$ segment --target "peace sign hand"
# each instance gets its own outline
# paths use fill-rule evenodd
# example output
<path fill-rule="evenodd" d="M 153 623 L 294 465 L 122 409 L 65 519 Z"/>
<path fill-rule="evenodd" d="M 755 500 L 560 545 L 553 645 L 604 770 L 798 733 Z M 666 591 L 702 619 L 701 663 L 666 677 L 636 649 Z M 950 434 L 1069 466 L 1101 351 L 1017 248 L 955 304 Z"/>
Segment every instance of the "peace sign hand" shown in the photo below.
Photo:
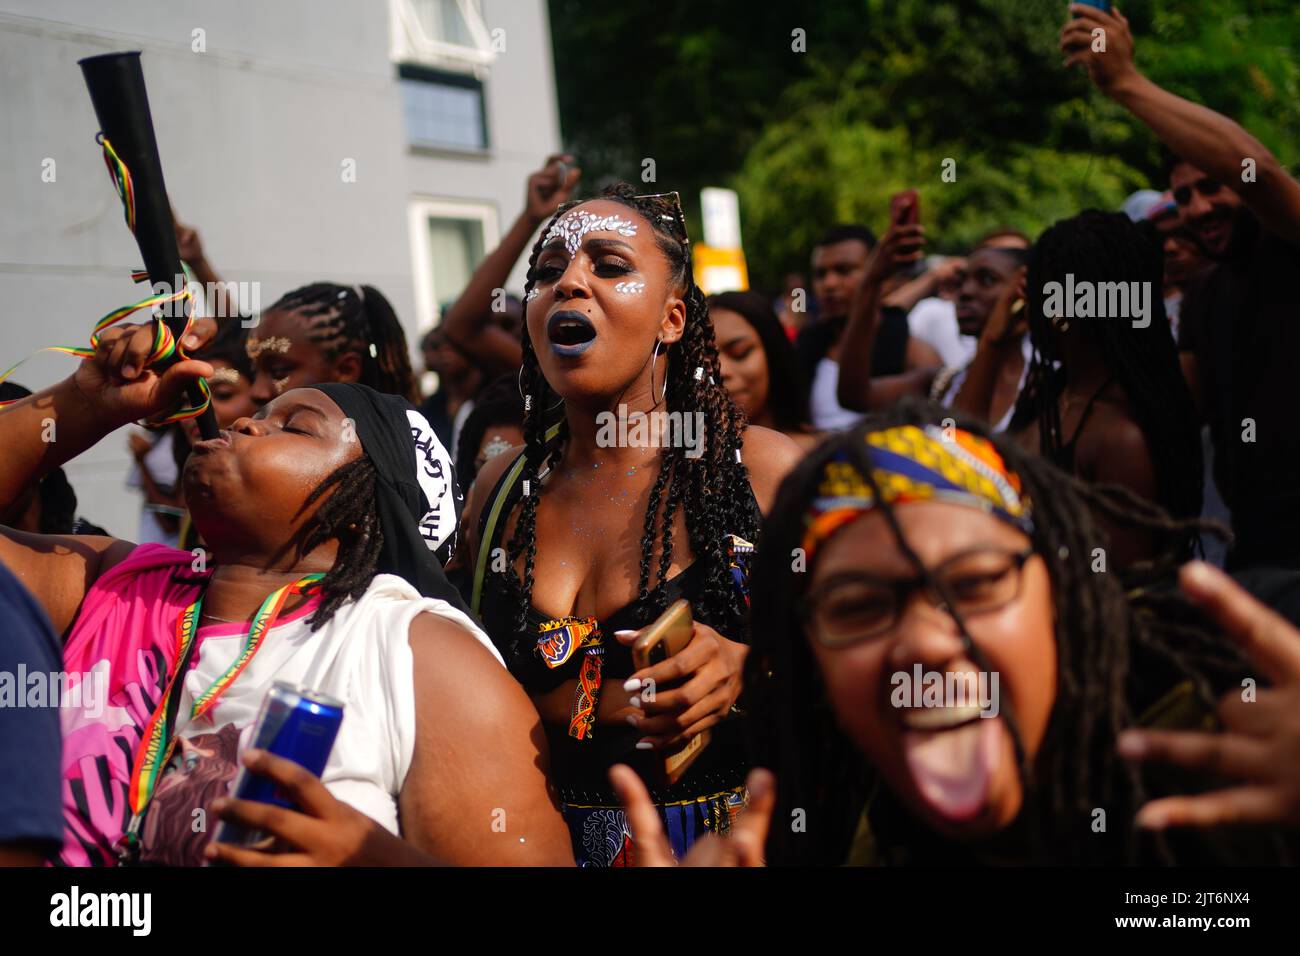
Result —
<path fill-rule="evenodd" d="M 679 865 L 696 867 L 763 867 L 763 852 L 775 805 L 775 779 L 769 771 L 756 768 L 750 772 L 746 782 L 750 800 L 725 837 L 712 833 L 696 841 Z M 649 867 L 674 866 L 674 861 L 661 819 L 640 777 L 628 766 L 620 764 L 610 768 L 609 779 L 625 810 L 635 849 L 636 866 Z"/>

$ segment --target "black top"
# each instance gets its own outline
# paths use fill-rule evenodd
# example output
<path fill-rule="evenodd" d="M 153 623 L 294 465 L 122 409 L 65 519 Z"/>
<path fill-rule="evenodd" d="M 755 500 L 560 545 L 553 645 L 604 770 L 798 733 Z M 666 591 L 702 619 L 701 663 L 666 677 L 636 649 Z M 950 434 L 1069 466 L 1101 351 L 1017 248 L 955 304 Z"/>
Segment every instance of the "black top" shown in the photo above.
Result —
<path fill-rule="evenodd" d="M 898 374 L 904 370 L 906 350 L 910 338 L 906 311 L 897 307 L 886 306 L 880 309 L 880 318 L 872 353 L 871 377 L 879 377 Z M 806 383 L 814 382 L 817 366 L 846 327 L 848 321 L 843 317 L 818 321 L 804 327 L 796 337 L 795 350 Z"/>
<path fill-rule="evenodd" d="M 1180 348 L 1195 355 L 1215 452 L 1215 481 L 1231 511 L 1236 540 L 1230 560 L 1235 567 L 1265 563 L 1300 567 L 1300 433 L 1291 417 L 1296 401 L 1295 357 L 1300 356 L 1300 299 L 1295 290 L 1295 276 L 1300 273 L 1300 249 L 1263 229 L 1249 217 L 1242 222 L 1231 254 L 1185 299 L 1180 330 Z"/>
<path fill-rule="evenodd" d="M 1057 451 L 1053 458 L 1056 465 L 1068 474 L 1075 474 L 1077 444 L 1097 401 L 1105 390 L 1113 384 L 1114 378 L 1108 377 L 1089 399 L 1084 408 L 1077 426 L 1072 436 Z"/>
<path fill-rule="evenodd" d="M 641 774 L 657 804 L 713 795 L 743 785 L 750 764 L 742 720 L 734 715 L 712 729 L 712 740 L 676 785 L 665 788 L 654 785 L 664 759 L 654 751 L 637 751 L 634 745 L 643 735 L 631 726 L 596 725 L 587 739 L 569 737 L 567 725 L 544 724 L 550 753 L 550 776 L 564 802 L 579 805 L 617 805 L 619 801 L 608 785 L 607 770 L 616 763 L 627 763 Z M 530 694 L 544 693 L 577 676 L 583 654 L 577 652 L 561 667 L 549 669 L 536 652 L 539 628 L 551 618 L 531 605 L 527 613 L 528 633 L 515 631 L 516 611 L 523 588 L 512 569 L 497 573 L 490 569 L 486 572 L 479 611 L 484 628 L 505 659 L 511 672 Z M 693 614 L 702 588 L 703 566 L 698 560 L 654 590 L 645 606 L 633 601 L 597 622 L 604 636 L 601 695 L 629 696 L 621 685 L 635 671 L 630 649 L 613 637 L 615 630 L 638 629 L 652 622 L 660 610 L 680 597 L 692 602 Z M 518 501 L 522 483 L 517 481 L 508 493 L 491 541 L 484 539 L 487 517 L 511 469 L 507 469 L 482 508 L 479 524 L 480 549 L 499 547 L 507 517 Z M 710 625 L 730 640 L 748 642 L 748 633 L 737 633 L 735 627 L 697 615 L 697 620 Z"/>

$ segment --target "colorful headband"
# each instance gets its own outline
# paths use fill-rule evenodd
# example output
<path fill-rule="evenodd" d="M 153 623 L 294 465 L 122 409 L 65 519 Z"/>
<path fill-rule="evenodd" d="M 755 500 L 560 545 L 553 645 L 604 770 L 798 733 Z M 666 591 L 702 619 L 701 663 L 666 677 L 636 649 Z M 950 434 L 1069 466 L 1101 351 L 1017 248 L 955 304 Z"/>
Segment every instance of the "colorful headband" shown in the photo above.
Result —
<path fill-rule="evenodd" d="M 1006 521 L 1030 536 L 1033 532 L 1030 501 L 1022 496 L 1020 481 L 989 441 L 961 429 L 906 425 L 866 434 L 873 477 L 883 500 L 890 504 L 935 500 L 972 506 Z M 814 552 L 841 527 L 877 507 L 871 486 L 844 450 L 825 465 L 815 498 L 807 511 L 802 545 L 806 562 L 811 562 Z"/>

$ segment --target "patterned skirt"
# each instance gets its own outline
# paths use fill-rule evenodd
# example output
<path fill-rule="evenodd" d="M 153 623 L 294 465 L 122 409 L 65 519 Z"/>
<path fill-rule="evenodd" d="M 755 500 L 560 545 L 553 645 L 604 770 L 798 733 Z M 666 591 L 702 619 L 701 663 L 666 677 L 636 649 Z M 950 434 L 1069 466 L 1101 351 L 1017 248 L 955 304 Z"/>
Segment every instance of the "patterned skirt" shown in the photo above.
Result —
<path fill-rule="evenodd" d="M 562 812 L 570 833 L 577 865 L 587 867 L 614 867 L 635 866 L 636 849 L 624 810 L 619 806 L 590 806 L 562 803 Z M 747 790 L 743 787 L 689 800 L 656 806 L 674 856 L 679 862 L 698 839 L 710 833 L 727 834 L 735 817 L 747 806 Z"/>

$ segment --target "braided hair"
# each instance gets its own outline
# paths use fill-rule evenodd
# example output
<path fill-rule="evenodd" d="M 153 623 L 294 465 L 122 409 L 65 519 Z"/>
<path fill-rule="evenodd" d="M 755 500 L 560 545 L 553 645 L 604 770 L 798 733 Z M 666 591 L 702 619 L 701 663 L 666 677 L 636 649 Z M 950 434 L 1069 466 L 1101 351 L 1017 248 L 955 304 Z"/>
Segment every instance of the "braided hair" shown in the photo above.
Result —
<path fill-rule="evenodd" d="M 683 292 L 687 315 L 682 338 L 666 349 L 666 403 L 669 411 L 704 413 L 704 453 L 698 458 L 687 457 L 683 448 L 664 448 L 644 519 L 635 610 L 656 615 L 667 605 L 664 589 L 674 550 L 674 517 L 680 509 L 684 514 L 690 548 L 701 568 L 701 593 L 692 606 L 696 618 L 734 637 L 741 634 L 746 623 L 743 602 L 732 582 L 725 534 L 736 534 L 753 540 L 760 518 L 740 455 L 746 421 L 721 384 L 721 373 L 705 297 L 694 281 L 689 242 L 679 205 L 665 196 L 638 196 L 629 184 L 619 183 L 604 189 L 600 198 L 627 206 L 649 221 L 658 246 L 670 266 L 670 278 Z M 561 461 L 569 433 L 561 411 L 547 412 L 559 398 L 546 382 L 530 339 L 525 333 L 520 387 L 527 396 L 524 423 L 525 450 L 521 479 L 536 490 L 543 463 Z M 516 612 L 516 634 L 525 633 L 534 580 L 538 494 L 525 495 L 508 551 L 511 563 L 524 556 L 523 582 Z M 537 282 L 536 264 L 551 225 L 579 202 L 564 204 L 543 230 L 529 257 L 525 301 Z M 559 431 L 549 445 L 544 437 L 558 417 Z M 658 566 L 651 566 L 658 546 Z"/>
<path fill-rule="evenodd" d="M 867 433 L 901 425 L 956 425 L 991 442 L 1020 482 L 1034 513 L 1033 549 L 1048 569 L 1055 611 L 1057 691 L 1047 732 L 1031 767 L 1005 694 L 1001 713 L 1013 738 L 1026 798 L 1020 821 L 1030 862 L 1172 862 L 1187 835 L 1147 837 L 1130 822 L 1147 797 L 1141 773 L 1115 754 L 1114 738 L 1172 686 L 1189 681 L 1201 706 L 1212 711 L 1216 696 L 1248 669 L 1238 655 L 1175 590 L 1150 583 L 1128 594 L 1132 582 L 1115 573 L 1092 573 L 1091 550 L 1106 539 L 1099 513 L 1118 524 L 1150 529 L 1153 517 L 1111 489 L 1090 486 L 954 410 L 908 398 L 889 410 L 823 442 L 785 480 L 762 531 L 752 576 L 752 647 L 745 677 L 759 762 L 776 772 L 778 805 L 768 848 L 769 863 L 843 864 L 865 806 L 871 804 L 872 831 L 890 859 L 965 860 L 965 851 L 917 822 L 874 777 L 866 759 L 839 729 L 797 610 L 807 574 L 792 573 L 790 555 L 801 545 L 807 508 L 816 495 L 827 462 L 847 453 L 855 469 L 875 488 Z M 935 593 L 946 593 L 905 540 L 891 504 L 874 495 L 899 546 Z M 1097 807 L 1122 824 L 1099 834 L 1090 827 Z M 974 663 L 988 669 L 959 614 L 954 614 Z M 787 822 L 798 807 L 805 811 L 806 832 L 793 832 Z M 1172 561 L 1163 568 L 1167 582 L 1177 568 Z M 1203 853 L 1197 834 L 1186 838 Z"/>
<path fill-rule="evenodd" d="M 360 382 L 384 393 L 398 395 L 418 406 L 420 398 L 411 368 L 405 334 L 392 306 L 379 290 L 369 285 L 344 286 L 326 282 L 317 282 L 288 292 L 272 305 L 272 309 L 300 313 L 309 319 L 308 339 L 317 345 L 329 359 L 350 352 L 359 354 L 362 364 Z"/>
<path fill-rule="evenodd" d="M 1156 501 L 1168 514 L 1180 519 L 1193 518 L 1202 512 L 1203 460 L 1196 408 L 1183 375 L 1163 304 L 1163 254 L 1160 240 L 1150 223 L 1135 224 L 1124 214 L 1089 210 L 1050 226 L 1030 250 L 1026 283 L 1026 304 L 1034 354 L 1012 427 L 1021 427 L 1037 417 L 1043 455 L 1059 462 L 1063 443 L 1058 401 L 1065 381 L 1054 365 L 1064 359 L 1060 333 L 1044 310 L 1044 286 L 1050 282 L 1065 284 L 1067 274 L 1092 283 L 1136 282 L 1149 283 L 1151 315 L 1144 329 L 1121 317 L 1080 320 L 1079 333 L 1097 346 L 1110 377 L 1121 386 L 1150 450 L 1157 490 Z"/>

